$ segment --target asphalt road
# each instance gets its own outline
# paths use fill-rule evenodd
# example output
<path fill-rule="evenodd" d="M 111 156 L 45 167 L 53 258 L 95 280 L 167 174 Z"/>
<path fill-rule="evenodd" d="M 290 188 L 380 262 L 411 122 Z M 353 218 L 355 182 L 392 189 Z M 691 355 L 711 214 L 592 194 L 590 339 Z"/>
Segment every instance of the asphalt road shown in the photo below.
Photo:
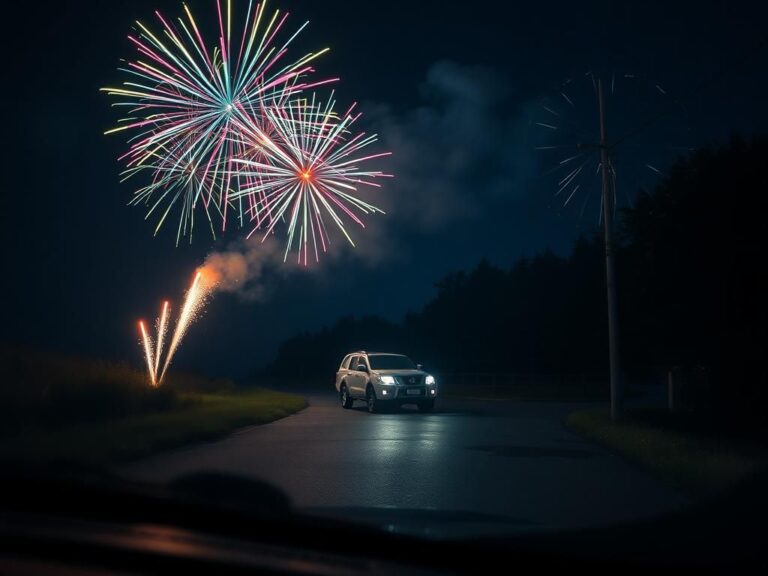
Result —
<path fill-rule="evenodd" d="M 132 479 L 165 482 L 190 473 L 213 470 L 263 479 L 283 489 L 301 511 L 376 523 L 389 529 L 442 536 L 584 527 L 625 522 L 663 513 L 687 505 L 686 497 L 665 486 L 636 465 L 611 452 L 582 440 L 563 426 L 563 419 L 575 406 L 570 404 L 494 401 L 442 401 L 435 413 L 423 415 L 408 407 L 397 413 L 368 415 L 361 403 L 351 410 L 342 410 L 333 393 L 309 396 L 310 405 L 305 411 L 270 424 L 244 429 L 223 440 L 166 453 L 129 465 L 122 472 Z"/>

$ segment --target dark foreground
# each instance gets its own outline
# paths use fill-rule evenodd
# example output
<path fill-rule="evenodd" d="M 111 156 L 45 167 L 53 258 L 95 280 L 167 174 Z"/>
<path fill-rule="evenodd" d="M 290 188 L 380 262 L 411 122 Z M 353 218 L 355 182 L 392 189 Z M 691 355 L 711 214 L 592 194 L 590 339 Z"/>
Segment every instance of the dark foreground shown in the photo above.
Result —
<path fill-rule="evenodd" d="M 424 415 L 408 408 L 396 413 L 370 415 L 361 407 L 342 411 L 333 394 L 309 396 L 310 406 L 300 413 L 268 425 L 245 429 L 226 439 L 152 457 L 124 468 L 126 477 L 160 483 L 201 470 L 211 470 L 264 479 L 285 491 L 299 510 L 385 525 L 391 530 L 438 536 L 459 536 L 559 528 L 573 528 L 617 523 L 652 516 L 686 505 L 687 497 L 661 484 L 638 467 L 601 448 L 583 441 L 562 425 L 573 404 L 444 400 L 434 414 Z"/>

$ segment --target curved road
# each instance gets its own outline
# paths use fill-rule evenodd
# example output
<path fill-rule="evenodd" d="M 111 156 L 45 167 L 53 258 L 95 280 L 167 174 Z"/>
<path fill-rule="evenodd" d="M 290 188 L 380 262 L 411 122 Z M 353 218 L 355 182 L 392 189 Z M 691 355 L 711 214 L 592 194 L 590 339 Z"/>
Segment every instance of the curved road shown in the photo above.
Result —
<path fill-rule="evenodd" d="M 662 485 L 637 466 L 604 449 L 584 441 L 564 427 L 563 420 L 574 404 L 443 399 L 435 413 L 423 415 L 407 407 L 400 412 L 370 415 L 361 404 L 350 411 L 341 409 L 333 393 L 309 395 L 310 406 L 302 412 L 267 425 L 244 429 L 223 440 L 166 453 L 135 463 L 123 469 L 124 474 L 133 479 L 164 482 L 189 473 L 214 470 L 266 480 L 286 491 L 298 508 L 314 513 L 372 522 L 396 530 L 442 535 L 490 532 L 584 527 L 631 520 L 658 514 L 686 504 L 686 497 Z"/>

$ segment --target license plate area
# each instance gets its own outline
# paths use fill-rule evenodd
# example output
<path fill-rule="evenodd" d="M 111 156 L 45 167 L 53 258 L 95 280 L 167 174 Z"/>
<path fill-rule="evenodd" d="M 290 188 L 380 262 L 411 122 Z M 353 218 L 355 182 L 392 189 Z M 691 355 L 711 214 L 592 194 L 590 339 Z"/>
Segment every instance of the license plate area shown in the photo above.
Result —
<path fill-rule="evenodd" d="M 408 388 L 406 391 L 406 395 L 411 396 L 420 396 L 424 394 L 423 389 L 417 388 Z"/>

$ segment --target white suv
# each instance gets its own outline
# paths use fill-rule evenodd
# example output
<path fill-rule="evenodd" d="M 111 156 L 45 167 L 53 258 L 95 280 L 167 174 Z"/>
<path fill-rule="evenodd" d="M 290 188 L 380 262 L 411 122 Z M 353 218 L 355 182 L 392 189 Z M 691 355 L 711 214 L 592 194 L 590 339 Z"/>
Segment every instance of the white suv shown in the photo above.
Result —
<path fill-rule="evenodd" d="M 335 385 L 343 408 L 351 408 L 355 400 L 366 401 L 369 412 L 376 412 L 387 406 L 398 406 L 406 404 L 415 404 L 423 413 L 433 410 L 438 392 L 434 377 L 421 370 L 421 366 L 415 364 L 406 356 L 398 354 L 358 351 L 346 355 L 342 361 L 336 374 Z"/>

